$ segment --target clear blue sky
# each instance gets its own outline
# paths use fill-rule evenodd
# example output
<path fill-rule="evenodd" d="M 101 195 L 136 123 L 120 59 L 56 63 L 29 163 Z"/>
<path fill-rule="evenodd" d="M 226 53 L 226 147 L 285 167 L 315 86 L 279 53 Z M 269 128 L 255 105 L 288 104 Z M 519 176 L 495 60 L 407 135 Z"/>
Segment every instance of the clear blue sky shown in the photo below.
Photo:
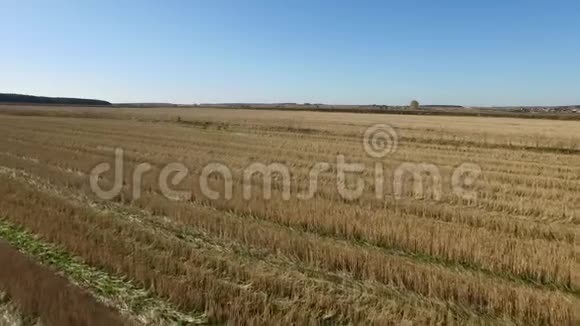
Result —
<path fill-rule="evenodd" d="M 0 0 L 0 92 L 13 92 L 39 95 L 99 98 L 115 102 L 299 102 L 405 104 L 414 98 L 425 104 L 502 105 L 553 105 L 580 104 L 580 1 L 315 1 L 254 1 L 250 0 L 214 1 L 24 1 Z"/>

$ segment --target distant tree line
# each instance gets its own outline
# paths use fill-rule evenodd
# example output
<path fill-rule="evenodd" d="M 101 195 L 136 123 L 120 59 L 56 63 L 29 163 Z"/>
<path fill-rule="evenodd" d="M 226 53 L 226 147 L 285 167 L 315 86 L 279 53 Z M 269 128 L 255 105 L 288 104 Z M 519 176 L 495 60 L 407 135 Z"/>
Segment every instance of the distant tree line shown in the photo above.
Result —
<path fill-rule="evenodd" d="M 0 93 L 0 103 L 17 103 L 40 104 L 51 104 L 74 105 L 96 105 L 109 106 L 112 104 L 106 101 L 91 99 L 71 98 L 49 97 L 34 96 L 17 94 L 12 94 Z"/>

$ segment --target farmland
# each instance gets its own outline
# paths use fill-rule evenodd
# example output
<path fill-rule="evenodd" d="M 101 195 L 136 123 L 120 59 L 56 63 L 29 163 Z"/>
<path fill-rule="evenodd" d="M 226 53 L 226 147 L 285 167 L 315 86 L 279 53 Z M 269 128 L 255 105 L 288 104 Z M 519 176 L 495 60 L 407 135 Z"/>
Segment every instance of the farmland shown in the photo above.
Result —
<path fill-rule="evenodd" d="M 223 109 L 46 107 L 0 106 L 0 260 L 18 261 L 13 273 L 0 272 L 0 315 L 51 325 L 72 313 L 76 324 L 99 325 L 91 315 L 96 313 L 109 323 L 169 325 L 205 323 L 254 324 L 441 324 L 570 325 L 580 316 L 580 269 L 576 236 L 580 227 L 580 122 L 502 118 L 425 116 Z M 424 182 L 425 193 L 418 197 L 411 178 L 402 178 L 402 193 L 396 196 L 397 169 L 403 164 L 426 164 L 437 169 L 442 184 L 437 196 L 437 182 Z M 379 158 L 369 155 L 362 143 L 366 128 L 383 123 L 396 130 L 396 149 Z M 258 175 L 247 179 L 244 170 L 253 163 L 283 165 L 290 172 L 288 198 L 281 174 L 272 177 L 271 198 L 264 198 L 266 185 Z M 338 156 L 363 167 L 356 178 L 346 178 L 350 190 L 359 179 L 365 187 L 357 198 L 345 198 L 337 186 Z M 122 149 L 122 173 L 103 172 L 96 181 L 100 189 L 114 189 L 116 177 L 122 179 L 120 191 L 107 199 L 95 192 L 90 180 L 95 167 L 104 163 L 117 167 L 115 149 Z M 472 197 L 460 196 L 452 181 L 459 166 L 467 163 L 481 170 L 466 186 Z M 207 164 L 218 164 L 230 171 L 231 198 L 225 198 L 227 178 L 215 173 L 209 176 L 205 186 L 222 195 L 210 199 L 199 180 Z M 67 283 L 71 293 L 69 298 L 27 297 L 27 288 L 34 279 L 47 294 L 55 284 Z M 316 191 L 307 198 L 299 195 L 312 189 L 312 171 L 318 162 L 329 166 L 316 177 Z M 184 178 L 164 174 L 164 167 L 176 163 L 188 168 Z M 9 276 L 17 273 L 31 279 L 20 286 Z M 135 171 L 148 164 L 137 184 Z M 178 199 L 167 195 L 167 185 L 165 178 Z M 60 313 L 55 304 L 74 308 Z M 249 182 L 251 198 L 244 193 Z"/>

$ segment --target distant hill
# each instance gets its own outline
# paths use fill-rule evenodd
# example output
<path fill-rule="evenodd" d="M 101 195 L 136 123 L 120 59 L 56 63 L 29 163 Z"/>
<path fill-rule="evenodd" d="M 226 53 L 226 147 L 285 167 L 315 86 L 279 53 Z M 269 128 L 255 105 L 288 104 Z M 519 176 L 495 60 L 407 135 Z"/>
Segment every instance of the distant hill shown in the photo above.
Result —
<path fill-rule="evenodd" d="M 461 109 L 465 107 L 458 105 L 420 105 L 421 107 L 426 108 L 450 108 L 450 109 L 454 108 L 457 109 Z"/>
<path fill-rule="evenodd" d="M 51 97 L 46 97 L 26 95 L 18 94 L 14 94 L 0 93 L 0 103 L 11 103 L 34 104 L 50 104 L 73 105 L 92 105 L 109 106 L 112 104 L 106 101 L 92 99 L 71 98 Z"/>
<path fill-rule="evenodd" d="M 178 104 L 170 103 L 164 103 L 161 102 L 157 103 L 116 103 L 113 105 L 120 107 L 134 107 L 139 108 L 158 107 L 176 107 L 180 106 Z"/>

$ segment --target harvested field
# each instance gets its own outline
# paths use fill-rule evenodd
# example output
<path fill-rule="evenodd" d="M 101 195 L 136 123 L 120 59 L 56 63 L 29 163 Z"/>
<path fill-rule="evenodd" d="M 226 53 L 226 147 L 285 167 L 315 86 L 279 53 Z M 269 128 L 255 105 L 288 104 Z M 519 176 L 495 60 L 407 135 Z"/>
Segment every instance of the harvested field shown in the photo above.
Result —
<path fill-rule="evenodd" d="M 18 307 L 11 301 L 8 295 L 4 292 L 0 292 L 0 325 L 23 326 L 42 326 L 42 323 L 37 319 L 22 313 Z"/>
<path fill-rule="evenodd" d="M 259 324 L 372 324 L 461 325 L 466 324 L 573 325 L 579 312 L 580 286 L 577 235 L 580 225 L 580 122 L 498 118 L 421 116 L 217 109 L 119 109 L 0 106 L 0 239 L 75 284 L 116 315 L 136 323 L 163 325 L 204 323 Z M 363 145 L 365 129 L 376 124 L 387 124 L 395 130 L 396 149 L 381 157 L 371 156 Z M 344 179 L 345 189 L 340 187 L 341 158 L 362 167 Z M 271 179 L 246 172 L 257 163 L 262 167 L 277 164 Z M 458 170 L 467 164 L 481 171 L 458 185 Z M 90 180 L 96 166 L 108 162 L 111 169 Z M 345 198 L 359 183 L 364 186 L 356 198 Z M 107 197 L 95 191 L 95 184 L 102 190 L 119 189 Z M 422 193 L 416 192 L 417 176 L 422 180 Z M 1 284 L 0 291 L 11 293 L 7 284 Z M 11 275 L 3 272 L 1 282 Z"/>
<path fill-rule="evenodd" d="M 132 325 L 129 321 L 122 318 L 113 311 L 98 302 L 80 288 L 70 284 L 66 280 L 34 262 L 4 242 L 0 242 L 0 265 L 4 267 L 0 271 L 0 287 L 6 291 L 6 296 L 28 316 L 38 316 L 39 321 L 44 325 L 127 325 Z M 17 322 L 25 323 L 20 317 Z"/>

